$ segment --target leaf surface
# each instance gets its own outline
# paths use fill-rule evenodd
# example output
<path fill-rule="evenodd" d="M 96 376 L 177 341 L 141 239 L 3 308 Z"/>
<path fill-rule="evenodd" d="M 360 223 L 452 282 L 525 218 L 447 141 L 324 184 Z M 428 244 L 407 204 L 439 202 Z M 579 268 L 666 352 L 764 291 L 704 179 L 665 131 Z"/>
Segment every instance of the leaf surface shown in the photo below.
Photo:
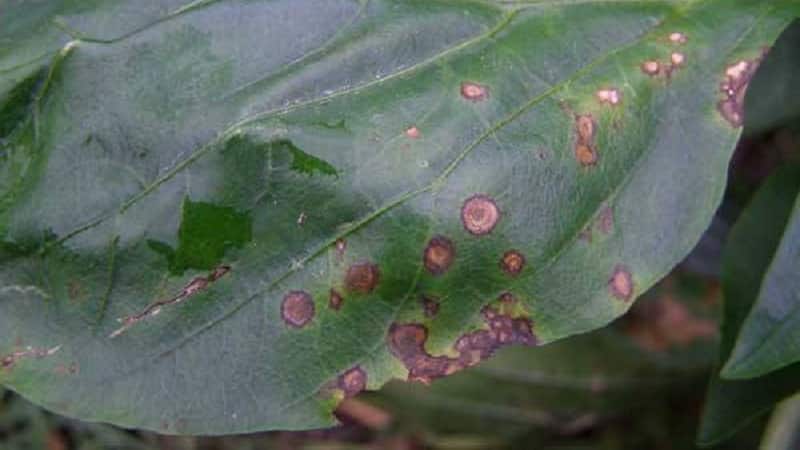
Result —
<path fill-rule="evenodd" d="M 729 157 L 740 132 L 744 92 L 765 50 L 798 12 L 794 1 L 515 2 L 298 0 L 117 2 L 3 2 L 0 40 L 15 43 L 0 50 L 0 197 L 0 329 L 1 383 L 62 414 L 173 433 L 212 434 L 328 426 L 336 402 L 362 388 L 375 389 L 394 377 L 428 381 L 477 363 L 505 344 L 542 344 L 608 324 L 687 254 L 707 226 L 722 194 Z"/>

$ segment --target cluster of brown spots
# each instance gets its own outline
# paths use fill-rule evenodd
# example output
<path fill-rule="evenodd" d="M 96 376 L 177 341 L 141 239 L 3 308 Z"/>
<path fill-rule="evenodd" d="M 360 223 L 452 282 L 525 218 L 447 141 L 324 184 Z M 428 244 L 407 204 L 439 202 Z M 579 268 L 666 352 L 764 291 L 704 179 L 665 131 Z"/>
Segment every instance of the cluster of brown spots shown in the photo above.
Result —
<path fill-rule="evenodd" d="M 415 139 L 419 138 L 421 135 L 419 128 L 415 126 L 410 126 L 412 127 L 407 128 L 405 132 L 405 134 L 408 138 Z"/>
<path fill-rule="evenodd" d="M 639 302 L 625 318 L 623 322 L 623 330 L 642 348 L 649 351 L 665 351 L 675 347 L 685 347 L 701 339 L 711 340 L 717 336 L 717 325 L 713 321 L 695 316 L 684 304 L 667 295 L 656 300 Z"/>
<path fill-rule="evenodd" d="M 284 296 L 281 307 L 281 314 L 284 321 L 290 326 L 296 328 L 300 328 L 306 325 L 313 319 L 315 312 L 315 306 L 311 295 L 303 291 L 292 291 Z"/>
<path fill-rule="evenodd" d="M 335 289 L 331 289 L 329 293 L 329 307 L 334 310 L 338 311 L 341 307 L 343 303 L 344 299 Z"/>
<path fill-rule="evenodd" d="M 434 299 L 427 296 L 422 296 L 421 302 L 423 310 L 425 317 L 430 318 L 435 317 L 439 310 L 440 305 L 439 302 Z"/>
<path fill-rule="evenodd" d="M 473 102 L 482 101 L 488 98 L 488 88 L 485 86 L 477 83 L 471 82 L 461 82 L 460 92 L 462 97 Z"/>
<path fill-rule="evenodd" d="M 608 282 L 609 289 L 612 295 L 616 298 L 625 301 L 631 300 L 634 289 L 634 284 L 631 273 L 625 266 L 617 265 L 615 267 L 612 275 Z"/>
<path fill-rule="evenodd" d="M 725 79 L 720 85 L 720 90 L 724 97 L 718 104 L 718 109 L 721 114 L 732 126 L 737 128 L 742 126 L 743 122 L 743 110 L 745 94 L 749 83 L 756 71 L 764 55 L 763 53 L 762 56 L 752 61 L 741 61 L 728 67 L 725 73 Z"/>
<path fill-rule="evenodd" d="M 367 262 L 352 264 L 348 269 L 345 278 L 345 283 L 349 291 L 365 294 L 372 292 L 379 282 L 380 273 L 377 265 Z"/>
<path fill-rule="evenodd" d="M 521 272 L 525 265 L 526 261 L 523 254 L 516 250 L 509 250 L 504 253 L 500 262 L 501 268 L 508 274 L 512 276 L 517 276 Z"/>
<path fill-rule="evenodd" d="M 680 32 L 674 32 L 669 35 L 669 39 L 672 43 L 679 44 L 685 44 L 688 40 L 687 36 L 684 33 Z"/>
<path fill-rule="evenodd" d="M 455 246 L 448 238 L 439 235 L 432 238 L 429 242 L 424 251 L 423 258 L 425 268 L 434 275 L 441 275 L 449 269 L 455 258 Z"/>
<path fill-rule="evenodd" d="M 596 96 L 600 102 L 605 104 L 616 105 L 620 103 L 622 96 L 620 92 L 616 89 L 602 89 L 597 91 Z"/>
<path fill-rule="evenodd" d="M 483 194 L 476 194 L 465 201 L 461 209 L 461 218 L 464 228 L 470 233 L 478 236 L 488 234 L 495 228 L 500 218 L 500 211 L 492 198 Z"/>
<path fill-rule="evenodd" d="M 595 143 L 596 127 L 595 122 L 591 115 L 580 115 L 576 117 L 576 129 L 577 137 L 575 147 L 575 156 L 577 160 L 581 165 L 586 166 L 594 165 L 597 161 L 598 157 Z"/>
<path fill-rule="evenodd" d="M 0 358 L 0 368 L 9 371 L 14 368 L 18 361 L 25 358 L 34 358 L 38 359 L 50 356 L 61 350 L 61 345 L 51 348 L 37 348 L 29 346 L 22 350 L 18 350 L 11 353 Z"/>
<path fill-rule="evenodd" d="M 356 366 L 348 370 L 338 377 L 337 383 L 337 387 L 343 391 L 346 398 L 353 397 L 365 389 L 367 384 L 367 373 L 360 366 Z"/>
<path fill-rule="evenodd" d="M 660 74 L 661 70 L 661 65 L 658 61 L 652 60 L 648 60 L 641 64 L 641 69 L 644 74 L 651 76 L 656 76 Z"/>
<path fill-rule="evenodd" d="M 427 328 L 419 324 L 391 324 L 388 335 L 389 347 L 393 354 L 402 361 L 409 372 L 407 379 L 427 383 L 434 379 L 449 375 L 465 368 L 472 366 L 489 357 L 498 349 L 504 346 L 514 344 L 535 345 L 537 340 L 533 333 L 530 319 L 523 317 L 514 317 L 492 307 L 485 307 L 482 312 L 488 329 L 482 329 L 468 333 L 459 338 L 453 347 L 459 355 L 455 357 L 441 356 L 432 356 L 424 349 L 427 338 Z"/>

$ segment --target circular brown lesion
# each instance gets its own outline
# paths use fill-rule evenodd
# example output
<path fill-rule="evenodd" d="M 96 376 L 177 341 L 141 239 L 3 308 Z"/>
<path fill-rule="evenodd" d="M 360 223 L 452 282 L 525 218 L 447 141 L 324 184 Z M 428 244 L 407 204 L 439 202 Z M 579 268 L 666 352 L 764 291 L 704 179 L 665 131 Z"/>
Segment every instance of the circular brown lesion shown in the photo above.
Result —
<path fill-rule="evenodd" d="M 334 310 L 338 311 L 341 307 L 344 300 L 340 293 L 334 289 L 331 289 L 329 293 L 329 307 Z"/>
<path fill-rule="evenodd" d="M 424 251 L 424 264 L 427 270 L 434 275 L 441 275 L 449 269 L 455 258 L 455 246 L 448 238 L 439 235 L 433 237 L 429 242 Z"/>
<path fill-rule="evenodd" d="M 296 328 L 300 328 L 306 325 L 313 319 L 315 312 L 315 307 L 311 295 L 304 291 L 291 291 L 284 296 L 281 307 L 281 314 L 284 321 L 290 326 Z"/>
<path fill-rule="evenodd" d="M 345 393 L 345 397 L 353 397 L 365 389 L 367 384 L 367 373 L 359 366 L 355 366 L 339 376 L 337 386 Z"/>
<path fill-rule="evenodd" d="M 523 254 L 516 250 L 509 250 L 504 253 L 501 259 L 501 268 L 507 273 L 512 276 L 517 276 L 524 268 L 526 260 Z"/>
<path fill-rule="evenodd" d="M 488 88 L 484 85 L 474 82 L 466 81 L 461 83 L 460 92 L 462 97 L 473 102 L 482 101 L 488 98 Z"/>
<path fill-rule="evenodd" d="M 632 298 L 634 288 L 634 284 L 632 276 L 629 270 L 624 265 L 616 265 L 612 275 L 608 282 L 609 290 L 612 295 L 619 300 L 628 301 Z"/>
<path fill-rule="evenodd" d="M 349 291 L 366 294 L 372 292 L 379 283 L 380 275 L 379 269 L 377 265 L 367 262 L 352 264 L 348 269 L 345 278 L 345 283 Z"/>
<path fill-rule="evenodd" d="M 461 218 L 464 228 L 470 233 L 478 236 L 490 233 L 496 226 L 500 218 L 501 214 L 494 200 L 489 196 L 482 194 L 476 194 L 465 201 L 461 210 Z"/>

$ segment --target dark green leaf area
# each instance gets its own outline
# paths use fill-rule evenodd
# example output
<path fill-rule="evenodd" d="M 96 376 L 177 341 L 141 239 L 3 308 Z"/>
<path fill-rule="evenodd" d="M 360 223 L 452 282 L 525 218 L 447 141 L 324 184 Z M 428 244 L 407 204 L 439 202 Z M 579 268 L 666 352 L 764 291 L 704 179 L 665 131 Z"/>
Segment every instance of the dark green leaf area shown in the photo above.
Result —
<path fill-rule="evenodd" d="M 170 272 L 174 275 L 182 275 L 186 269 L 210 270 L 219 264 L 228 248 L 240 248 L 252 239 L 252 219 L 249 214 L 238 212 L 233 208 L 220 206 L 203 202 L 194 202 L 188 198 L 183 202 L 182 213 L 182 219 L 178 235 L 178 247 L 175 251 L 168 245 L 158 241 L 150 240 L 147 244 L 154 250 L 168 258 Z"/>

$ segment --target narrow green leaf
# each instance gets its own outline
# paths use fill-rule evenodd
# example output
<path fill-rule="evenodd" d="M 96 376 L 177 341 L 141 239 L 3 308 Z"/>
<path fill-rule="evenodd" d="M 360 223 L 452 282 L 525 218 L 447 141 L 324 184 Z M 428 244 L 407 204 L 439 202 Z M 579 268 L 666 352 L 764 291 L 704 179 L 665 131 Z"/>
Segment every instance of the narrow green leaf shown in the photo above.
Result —
<path fill-rule="evenodd" d="M 768 267 L 764 267 L 761 276 L 760 288 L 754 305 L 743 324 L 732 352 L 721 372 L 723 377 L 733 379 L 752 378 L 761 376 L 796 362 L 800 360 L 800 185 L 795 192 L 795 200 L 789 217 L 780 233 L 780 243 L 775 249 Z"/>
<path fill-rule="evenodd" d="M 774 264 L 774 257 L 781 247 L 786 225 L 790 222 L 800 184 L 800 168 L 784 168 L 769 179 L 757 193 L 731 232 L 724 256 L 723 265 L 724 318 L 723 322 L 720 365 L 730 356 L 747 316 L 759 296 L 763 281 Z M 698 441 L 702 445 L 712 445 L 729 437 L 751 420 L 766 412 L 782 399 L 800 389 L 800 365 L 795 364 L 762 377 L 744 381 L 725 380 L 716 375 L 711 381 Z"/>

